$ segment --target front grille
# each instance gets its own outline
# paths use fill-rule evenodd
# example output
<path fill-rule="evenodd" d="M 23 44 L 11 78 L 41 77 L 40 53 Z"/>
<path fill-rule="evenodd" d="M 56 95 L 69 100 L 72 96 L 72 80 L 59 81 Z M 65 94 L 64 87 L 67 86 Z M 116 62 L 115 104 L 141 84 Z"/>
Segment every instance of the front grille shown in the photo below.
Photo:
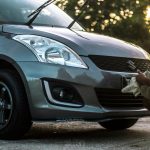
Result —
<path fill-rule="evenodd" d="M 150 60 L 141 59 L 129 58 L 119 57 L 103 56 L 91 55 L 89 56 L 92 61 L 96 64 L 96 66 L 103 70 L 113 71 L 124 72 L 135 72 L 133 71 L 129 68 L 128 62 L 127 64 L 128 61 L 132 61 L 138 69 L 144 72 L 145 71 L 150 69 Z"/>
<path fill-rule="evenodd" d="M 139 109 L 144 108 L 143 103 L 143 98 L 144 97 L 140 96 L 136 98 L 131 94 L 123 94 L 122 95 L 121 90 L 117 89 L 95 89 L 97 96 L 98 99 L 100 104 L 105 108 L 107 108 L 116 109 L 114 108 L 121 109 L 135 108 Z"/>

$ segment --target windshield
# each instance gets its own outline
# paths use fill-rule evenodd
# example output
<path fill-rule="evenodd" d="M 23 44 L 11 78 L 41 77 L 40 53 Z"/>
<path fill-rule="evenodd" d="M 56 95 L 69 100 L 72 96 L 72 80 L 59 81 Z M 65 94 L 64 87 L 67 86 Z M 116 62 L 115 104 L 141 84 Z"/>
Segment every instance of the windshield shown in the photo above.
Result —
<path fill-rule="evenodd" d="M 27 23 L 29 19 L 28 16 L 29 14 L 35 10 L 47 0 L 0 0 L 0 23 L 3 24 L 23 24 Z M 48 26 L 67 27 L 71 23 L 73 19 L 60 9 L 56 6 L 53 4 L 50 5 L 44 9 L 42 11 L 35 20 L 32 25 Z M 83 28 L 77 23 L 76 22 L 72 28 L 72 29 L 81 30 L 83 30 Z"/>

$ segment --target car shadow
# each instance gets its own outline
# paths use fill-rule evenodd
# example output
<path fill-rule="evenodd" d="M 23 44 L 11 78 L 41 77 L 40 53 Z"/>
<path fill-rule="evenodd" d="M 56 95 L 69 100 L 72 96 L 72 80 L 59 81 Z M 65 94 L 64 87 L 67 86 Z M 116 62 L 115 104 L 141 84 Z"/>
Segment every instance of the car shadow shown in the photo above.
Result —
<path fill-rule="evenodd" d="M 121 140 L 125 140 L 127 139 L 132 141 L 132 139 L 144 138 L 149 138 L 150 136 L 150 132 L 149 132 L 145 130 L 140 130 L 140 125 L 138 126 L 133 127 L 127 130 L 117 131 L 113 131 L 107 130 L 103 128 L 97 123 L 91 123 L 77 122 L 74 122 L 70 123 L 52 123 L 38 124 L 34 124 L 32 128 L 29 132 L 24 138 L 26 141 L 26 139 L 31 140 L 45 140 L 51 141 L 55 140 L 60 141 L 65 141 L 71 140 L 75 141 L 75 140 L 79 141 L 94 142 L 98 143 L 98 142 L 110 140 L 111 138 L 111 141 Z"/>
<path fill-rule="evenodd" d="M 148 150 L 150 146 L 150 118 L 149 120 L 139 121 L 136 125 L 131 128 L 127 130 L 119 131 L 110 131 L 103 128 L 97 123 L 76 122 L 58 123 L 35 123 L 31 129 L 25 136 L 23 139 L 8 141 L 6 140 L 0 140 L 0 149 L 25 150 L 47 150 L 51 149 L 60 150 L 71 150 L 71 149 L 75 150 L 79 149 L 79 150 L 83 149 L 84 150 L 105 150 L 121 150 L 119 149 L 125 150 L 130 149 L 134 150 L 138 149 L 140 150 L 144 149 Z"/>

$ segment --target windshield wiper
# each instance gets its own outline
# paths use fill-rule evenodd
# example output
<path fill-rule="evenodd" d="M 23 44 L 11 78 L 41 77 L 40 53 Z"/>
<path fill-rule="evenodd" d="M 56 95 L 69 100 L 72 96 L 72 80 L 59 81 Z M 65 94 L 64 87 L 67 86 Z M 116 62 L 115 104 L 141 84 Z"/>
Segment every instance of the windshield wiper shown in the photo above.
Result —
<path fill-rule="evenodd" d="M 68 28 L 71 29 L 71 28 L 77 21 L 83 13 L 90 1 L 91 0 L 86 0 L 84 4 L 83 5 L 80 10 L 81 10 L 80 14 L 76 16 L 76 18 L 69 24 Z"/>
<path fill-rule="evenodd" d="M 37 18 L 37 16 L 40 14 L 41 11 L 46 7 L 54 2 L 57 0 L 49 0 L 44 3 L 43 5 L 40 6 L 39 8 L 38 8 L 28 16 L 28 18 L 32 17 L 26 24 L 26 25 L 31 26 L 31 24 L 34 22 L 35 19 Z M 33 17 L 32 16 L 33 16 Z"/>

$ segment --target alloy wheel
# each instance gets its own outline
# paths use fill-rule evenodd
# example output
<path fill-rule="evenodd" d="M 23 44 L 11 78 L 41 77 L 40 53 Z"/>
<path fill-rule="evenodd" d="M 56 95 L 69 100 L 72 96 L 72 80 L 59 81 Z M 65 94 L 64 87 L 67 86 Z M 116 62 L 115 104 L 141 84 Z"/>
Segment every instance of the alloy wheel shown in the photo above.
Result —
<path fill-rule="evenodd" d="M 6 127 L 10 120 L 12 115 L 13 105 L 12 95 L 9 88 L 8 87 L 5 83 L 1 82 L 0 83 L 0 129 L 4 129 L 2 128 Z"/>

